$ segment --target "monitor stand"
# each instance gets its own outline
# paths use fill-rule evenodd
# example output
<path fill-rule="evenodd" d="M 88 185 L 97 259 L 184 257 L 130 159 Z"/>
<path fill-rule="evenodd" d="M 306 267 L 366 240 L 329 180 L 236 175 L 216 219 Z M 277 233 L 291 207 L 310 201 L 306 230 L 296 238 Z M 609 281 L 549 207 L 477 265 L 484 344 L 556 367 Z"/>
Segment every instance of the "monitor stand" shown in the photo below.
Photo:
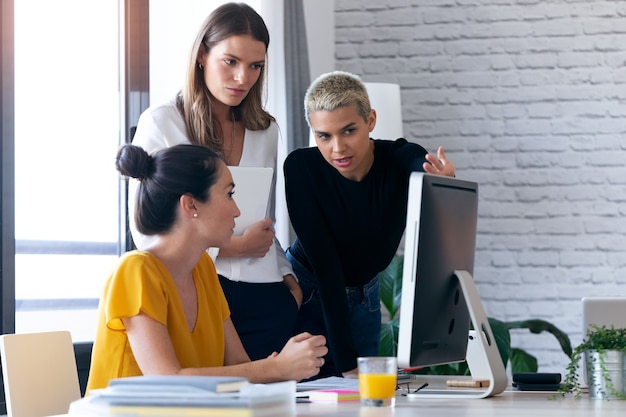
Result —
<path fill-rule="evenodd" d="M 470 273 L 466 271 L 455 270 L 455 275 L 459 281 L 470 315 L 474 330 L 470 330 L 466 358 L 472 379 L 489 380 L 489 385 L 483 389 L 471 388 L 424 389 L 407 395 L 408 399 L 427 398 L 485 398 L 499 394 L 506 389 L 508 382 L 506 371 L 499 353 L 496 342 L 480 299 L 476 286 Z"/>

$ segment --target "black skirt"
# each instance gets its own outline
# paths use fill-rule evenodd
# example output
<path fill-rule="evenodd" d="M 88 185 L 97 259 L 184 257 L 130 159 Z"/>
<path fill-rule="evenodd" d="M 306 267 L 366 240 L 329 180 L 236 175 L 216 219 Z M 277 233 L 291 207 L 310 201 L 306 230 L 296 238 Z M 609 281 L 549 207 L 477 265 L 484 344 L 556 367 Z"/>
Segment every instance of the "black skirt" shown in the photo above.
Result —
<path fill-rule="evenodd" d="M 287 287 L 283 282 L 271 283 L 253 283 L 232 281 L 220 275 L 219 279 L 230 309 L 232 321 L 238 333 L 243 345 L 251 360 L 264 359 L 274 352 L 280 352 L 288 340 L 293 334 L 295 322 L 297 318 L 298 308 L 295 299 Z"/>

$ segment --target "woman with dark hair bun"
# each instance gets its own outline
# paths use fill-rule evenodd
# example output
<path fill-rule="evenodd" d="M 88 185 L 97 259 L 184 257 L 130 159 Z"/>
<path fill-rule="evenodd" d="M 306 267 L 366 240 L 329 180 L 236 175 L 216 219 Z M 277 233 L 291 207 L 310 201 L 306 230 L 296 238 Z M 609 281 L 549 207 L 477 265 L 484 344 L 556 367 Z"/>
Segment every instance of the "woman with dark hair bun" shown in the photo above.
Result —
<path fill-rule="evenodd" d="M 125 253 L 106 282 L 100 302 L 87 391 L 105 387 L 111 379 L 139 375 L 192 375 L 241 376 L 258 383 L 305 379 L 317 374 L 327 352 L 324 337 L 303 333 L 289 339 L 280 352 L 251 362 L 231 321 L 229 308 L 220 285 L 214 263 L 206 251 L 207 247 L 221 245 L 231 239 L 236 218 L 240 213 L 233 197 L 235 184 L 227 166 L 219 155 L 202 145 L 176 145 L 157 152 L 151 157 L 143 148 L 125 144 L 118 152 L 116 166 L 120 174 L 140 180 L 136 195 L 135 221 L 139 232 L 155 238 L 146 248 Z"/>
<path fill-rule="evenodd" d="M 242 3 L 226 3 L 215 9 L 202 24 L 193 43 L 187 64 L 185 81 L 180 92 L 169 101 L 149 107 L 140 117 L 133 142 L 150 153 L 176 144 L 189 143 L 202 145 L 222 154 L 228 166 L 269 167 L 274 169 L 269 208 L 265 218 L 247 228 L 241 235 L 237 235 L 208 251 L 215 262 L 221 284 L 230 306 L 233 321 L 246 350 L 252 359 L 262 358 L 281 348 L 291 335 L 302 299 L 302 294 L 290 263 L 273 230 L 275 218 L 275 195 L 279 130 L 274 117 L 264 109 L 263 100 L 266 72 L 266 59 L 270 38 L 268 30 L 261 16 L 249 5 Z M 135 245 L 141 249 L 152 240 L 135 226 L 133 212 L 137 181 L 130 181 L 129 189 L 130 228 Z"/>

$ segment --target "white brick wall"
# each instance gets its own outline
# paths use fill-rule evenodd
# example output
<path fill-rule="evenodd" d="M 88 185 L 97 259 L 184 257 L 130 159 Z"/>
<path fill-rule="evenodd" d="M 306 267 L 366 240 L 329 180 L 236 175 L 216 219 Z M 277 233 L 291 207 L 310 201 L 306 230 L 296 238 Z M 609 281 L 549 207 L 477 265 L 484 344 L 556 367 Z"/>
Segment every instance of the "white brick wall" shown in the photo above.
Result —
<path fill-rule="evenodd" d="M 457 175 L 480 182 L 479 223 L 475 275 L 488 315 L 507 321 L 529 318 L 545 318 L 567 332 L 575 345 L 581 341 L 581 296 L 626 295 L 626 63 L 626 1 L 527 0 L 336 0 L 336 68 L 360 74 L 366 82 L 396 82 L 401 85 L 405 136 L 433 151 L 442 144 L 457 166 Z M 524 330 L 513 334 L 513 344 L 537 355 L 541 371 L 564 372 L 567 360 L 552 335 L 533 335 Z"/>

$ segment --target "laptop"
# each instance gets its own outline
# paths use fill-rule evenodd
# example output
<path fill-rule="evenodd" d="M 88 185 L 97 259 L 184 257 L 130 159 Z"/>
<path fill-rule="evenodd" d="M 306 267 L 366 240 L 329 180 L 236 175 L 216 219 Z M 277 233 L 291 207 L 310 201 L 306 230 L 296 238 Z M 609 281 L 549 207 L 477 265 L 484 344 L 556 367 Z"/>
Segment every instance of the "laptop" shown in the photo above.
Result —
<path fill-rule="evenodd" d="M 272 182 L 274 171 L 272 167 L 253 167 L 229 166 L 235 185 L 234 192 L 235 190 L 234 198 L 241 213 L 239 217 L 235 219 L 236 225 L 234 231 L 234 235 L 241 235 L 249 227 L 256 222 L 268 217 L 269 212 Z"/>
<path fill-rule="evenodd" d="M 626 327 L 626 297 L 582 297 L 583 311 L 583 339 L 585 338 L 589 329 L 592 324 L 600 327 L 604 326 L 609 327 L 622 328 Z M 584 380 L 587 382 L 586 367 L 582 366 Z"/>
<path fill-rule="evenodd" d="M 593 324 L 601 327 L 604 325 L 608 327 L 612 325 L 617 328 L 621 328 L 626 327 L 626 297 L 582 297 L 583 309 L 583 338 L 585 337 L 590 325 Z"/>

